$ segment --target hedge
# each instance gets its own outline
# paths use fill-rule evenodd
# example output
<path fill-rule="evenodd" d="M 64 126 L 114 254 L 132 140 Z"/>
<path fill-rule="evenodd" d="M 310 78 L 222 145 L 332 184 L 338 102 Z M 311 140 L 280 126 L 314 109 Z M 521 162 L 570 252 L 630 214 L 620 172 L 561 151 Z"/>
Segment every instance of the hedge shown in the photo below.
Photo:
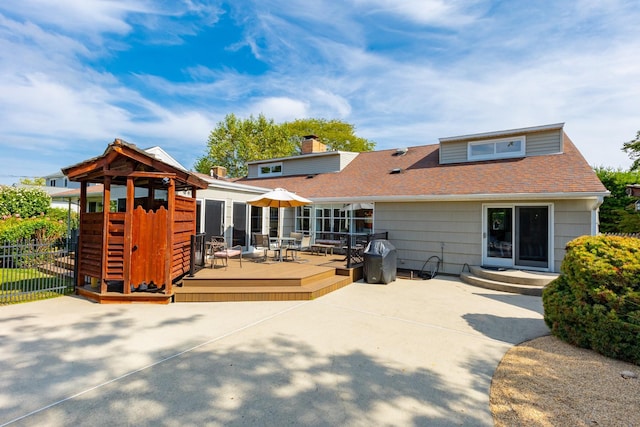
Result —
<path fill-rule="evenodd" d="M 51 202 L 51 198 L 44 190 L 37 188 L 31 188 L 23 187 L 19 188 L 6 186 L 0 186 L 0 217 L 5 218 L 13 216 L 24 218 L 30 218 L 45 213 L 49 210 Z"/>
<path fill-rule="evenodd" d="M 543 292 L 544 318 L 553 335 L 569 343 L 582 347 L 592 349 L 606 356 L 635 363 L 640 365 L 640 239 L 635 238 L 611 236 L 583 236 L 568 243 L 565 257 L 562 263 L 560 277 L 547 286 Z"/>
<path fill-rule="evenodd" d="M 54 241 L 64 236 L 67 228 L 65 223 L 61 220 L 55 220 L 45 217 L 38 217 L 29 219 L 14 218 L 10 218 L 0 221 L 0 244 L 11 243 L 17 243 L 35 240 L 42 242 L 49 242 Z"/>

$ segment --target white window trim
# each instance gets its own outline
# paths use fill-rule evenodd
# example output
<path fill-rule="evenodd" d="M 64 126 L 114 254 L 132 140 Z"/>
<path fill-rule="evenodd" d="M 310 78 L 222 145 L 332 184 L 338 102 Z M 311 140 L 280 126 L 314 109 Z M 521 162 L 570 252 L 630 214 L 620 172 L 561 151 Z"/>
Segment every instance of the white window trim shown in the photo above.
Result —
<path fill-rule="evenodd" d="M 484 160 L 499 159 L 525 157 L 526 151 L 526 136 L 522 135 L 508 138 L 497 139 L 477 141 L 469 142 L 467 146 L 467 157 L 469 161 L 478 160 Z M 503 142 L 515 141 L 516 140 L 521 140 L 521 150 L 517 152 L 500 153 L 496 153 L 496 144 Z M 487 145 L 489 144 L 493 144 L 493 153 L 486 155 L 472 155 L 472 147 L 478 145 Z"/>
<path fill-rule="evenodd" d="M 258 165 L 258 176 L 261 177 L 266 177 L 281 176 L 282 174 L 282 166 L 283 166 L 282 162 L 274 162 L 276 163 L 262 164 Z M 270 167 L 268 168 L 272 171 L 267 173 L 266 173 L 261 170 L 266 167 Z M 278 172 L 273 172 L 273 168 L 280 166 L 280 171 Z"/>

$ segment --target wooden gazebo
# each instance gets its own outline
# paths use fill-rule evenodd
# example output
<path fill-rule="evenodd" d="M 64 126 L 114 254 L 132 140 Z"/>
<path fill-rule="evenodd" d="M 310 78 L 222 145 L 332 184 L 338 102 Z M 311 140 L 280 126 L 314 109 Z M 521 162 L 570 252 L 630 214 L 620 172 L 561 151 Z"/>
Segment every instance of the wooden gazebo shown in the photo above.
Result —
<path fill-rule="evenodd" d="M 126 303 L 143 301 L 148 302 L 169 303 L 173 294 L 173 282 L 189 271 L 191 252 L 191 236 L 196 233 L 196 190 L 206 188 L 207 182 L 191 173 L 161 160 L 129 143 L 116 139 L 100 156 L 63 169 L 63 173 L 72 181 L 80 181 L 80 217 L 76 287 L 78 293 L 98 302 Z M 102 212 L 88 212 L 87 186 L 94 183 L 103 184 Z M 122 197 L 117 200 L 111 198 L 117 192 L 121 192 Z M 86 286 L 88 281 L 98 285 L 93 288 Z M 189 194 L 184 196 L 177 193 Z"/>

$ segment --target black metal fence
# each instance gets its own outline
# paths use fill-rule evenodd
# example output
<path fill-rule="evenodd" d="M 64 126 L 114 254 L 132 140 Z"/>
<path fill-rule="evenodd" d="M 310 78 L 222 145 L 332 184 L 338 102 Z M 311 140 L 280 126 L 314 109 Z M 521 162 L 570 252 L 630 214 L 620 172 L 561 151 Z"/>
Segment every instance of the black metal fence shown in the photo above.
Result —
<path fill-rule="evenodd" d="M 30 241 L 14 244 L 0 244 L 0 305 L 16 303 L 47 298 L 71 293 L 74 289 L 75 248 L 77 240 L 66 239 L 52 243 L 48 242 Z"/>

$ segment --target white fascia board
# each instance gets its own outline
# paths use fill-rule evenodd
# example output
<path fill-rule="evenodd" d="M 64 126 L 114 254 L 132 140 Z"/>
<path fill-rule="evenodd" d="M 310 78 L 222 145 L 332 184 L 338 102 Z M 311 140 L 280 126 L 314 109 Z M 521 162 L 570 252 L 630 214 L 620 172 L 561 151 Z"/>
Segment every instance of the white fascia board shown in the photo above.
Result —
<path fill-rule="evenodd" d="M 478 139 L 488 139 L 519 134 L 525 134 L 535 132 L 555 130 L 561 130 L 564 126 L 564 122 L 539 126 L 497 131 L 482 133 L 440 138 L 439 139 L 440 142 L 448 142 L 461 140 Z"/>

